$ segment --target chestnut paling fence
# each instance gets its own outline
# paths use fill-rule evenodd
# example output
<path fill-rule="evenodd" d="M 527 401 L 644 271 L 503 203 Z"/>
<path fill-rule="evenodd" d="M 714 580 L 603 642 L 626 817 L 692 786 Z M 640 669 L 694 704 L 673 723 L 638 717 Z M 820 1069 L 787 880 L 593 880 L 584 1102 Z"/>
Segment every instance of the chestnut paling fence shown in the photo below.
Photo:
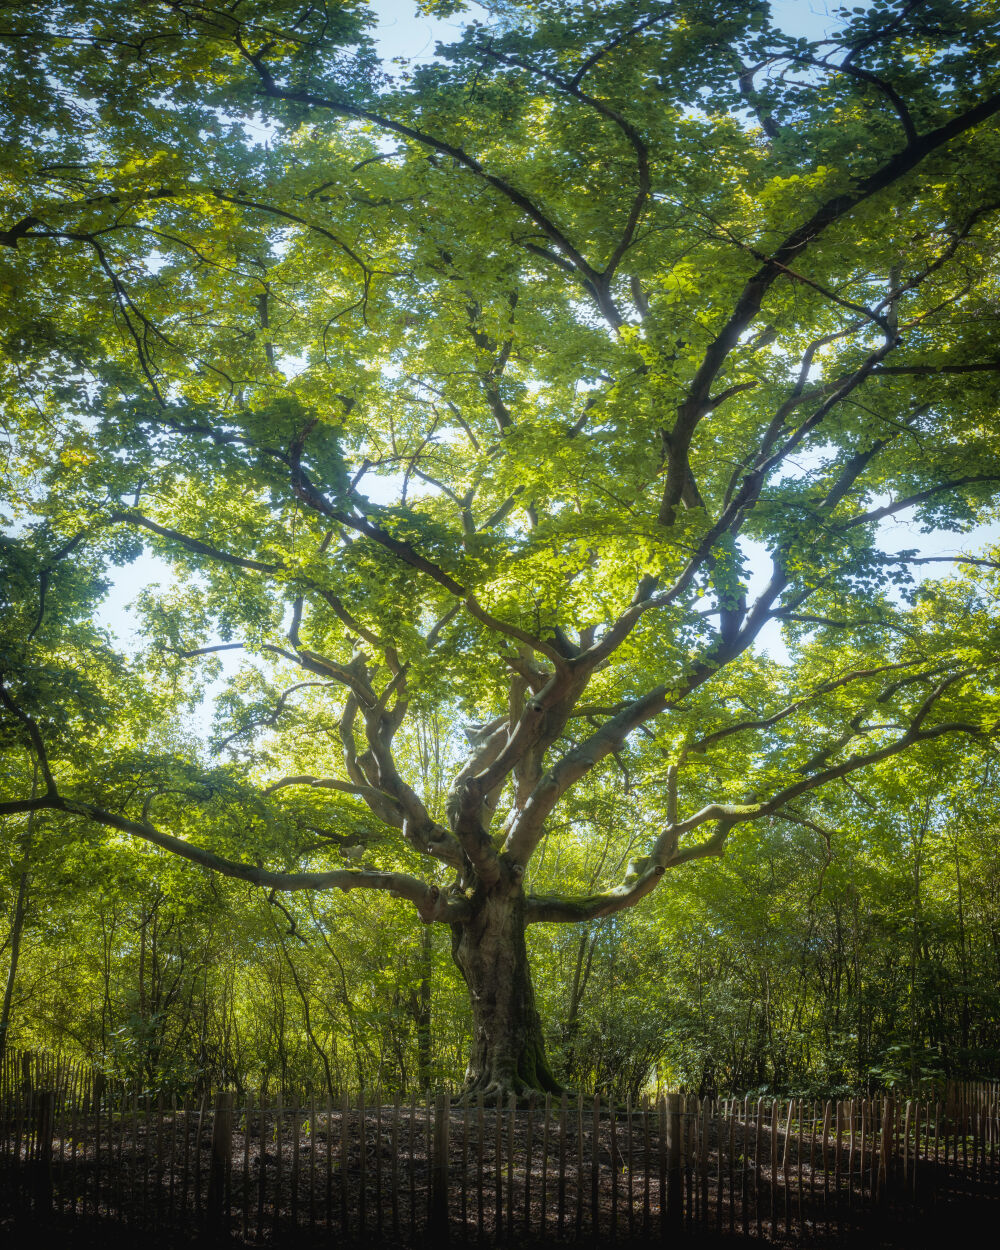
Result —
<path fill-rule="evenodd" d="M 24 1054 L 8 1054 L 0 1068 L 0 1191 L 9 1214 L 93 1222 L 102 1220 L 179 1235 L 220 1234 L 255 1245 L 294 1234 L 297 1242 L 407 1242 L 424 1233 L 454 1243 L 535 1241 L 654 1240 L 685 1230 L 779 1239 L 793 1237 L 839 1238 L 876 1221 L 917 1219 L 929 1206 L 977 1198 L 1000 1200 L 1000 1087 L 994 1082 L 950 1083 L 903 1098 L 889 1096 L 824 1102 L 799 1099 L 703 1099 L 676 1093 L 621 1106 L 596 1097 L 539 1098 L 492 1108 L 468 1097 L 278 1099 L 266 1103 L 225 1090 L 188 1100 L 150 1096 L 106 1081 L 89 1069 Z"/>

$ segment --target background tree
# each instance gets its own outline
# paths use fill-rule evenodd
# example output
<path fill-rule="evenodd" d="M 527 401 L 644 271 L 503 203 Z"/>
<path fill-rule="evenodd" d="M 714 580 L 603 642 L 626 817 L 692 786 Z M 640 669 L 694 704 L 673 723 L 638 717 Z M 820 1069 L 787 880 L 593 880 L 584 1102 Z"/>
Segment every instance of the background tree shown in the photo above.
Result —
<path fill-rule="evenodd" d="M 367 43 L 365 6 L 251 3 L 231 9 L 167 0 L 135 6 L 8 6 L 6 32 L 21 102 L 9 161 L 4 290 L 14 309 L 4 344 L 12 496 L 4 549 L 13 587 L 1 660 L 5 745 L 37 761 L 42 792 L 12 791 L 0 815 L 76 816 L 268 890 L 376 889 L 408 900 L 425 922 L 446 924 L 473 1009 L 467 1085 L 490 1094 L 553 1087 L 528 965 L 526 927 L 614 917 L 652 892 L 668 868 L 719 854 L 758 821 L 809 821 L 805 796 L 914 748 L 993 730 L 996 629 L 988 588 L 915 589 L 910 571 L 928 556 L 880 550 L 878 522 L 909 510 L 927 527 L 965 527 L 994 507 L 1000 471 L 995 420 L 998 21 L 993 9 L 938 0 L 844 11 L 838 36 L 815 44 L 773 30 L 765 3 L 499 4 L 434 63 L 386 82 Z M 82 612 L 108 561 L 133 559 L 140 540 L 176 569 L 174 586 L 143 598 L 146 657 L 130 664 L 107 654 Z M 219 764 L 162 728 L 212 674 L 212 655 L 232 647 L 252 657 L 220 702 Z M 774 623 L 783 627 L 790 662 L 777 663 L 758 644 Z M 610 796 L 627 851 L 599 849 Z M 574 895 L 579 855 L 597 884 Z M 440 726 L 431 782 L 427 724 Z"/>

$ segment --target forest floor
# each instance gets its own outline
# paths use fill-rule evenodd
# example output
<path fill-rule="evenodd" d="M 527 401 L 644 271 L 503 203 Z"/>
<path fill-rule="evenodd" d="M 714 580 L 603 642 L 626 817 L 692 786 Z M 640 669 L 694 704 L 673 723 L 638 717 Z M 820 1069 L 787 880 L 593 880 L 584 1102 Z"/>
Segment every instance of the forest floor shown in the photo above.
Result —
<path fill-rule="evenodd" d="M 579 1245 L 724 1247 L 754 1241 L 778 1245 L 935 1247 L 984 1227 L 1000 1228 L 1000 1186 L 992 1168 L 979 1181 L 958 1163 L 921 1163 L 916 1186 L 888 1188 L 882 1202 L 871 1200 L 873 1152 L 845 1157 L 843 1171 L 823 1170 L 815 1138 L 778 1136 L 772 1168 L 770 1134 L 755 1134 L 753 1125 L 710 1126 L 702 1148 L 678 1177 L 681 1189 L 673 1220 L 659 1221 L 663 1154 L 654 1117 L 612 1126 L 610 1117 L 572 1116 L 567 1123 L 509 1114 L 454 1108 L 449 1117 L 447 1241 L 450 1247 Z M 404 1248 L 445 1243 L 433 1215 L 433 1114 L 426 1108 L 339 1113 L 310 1108 L 236 1115 L 229 1136 L 223 1206 L 209 1234 L 213 1128 L 203 1111 L 146 1107 L 105 1114 L 99 1123 L 55 1124 L 50 1199 L 39 1199 L 37 1163 L 0 1159 L 0 1246 L 33 1248 L 41 1235 L 69 1247 L 163 1249 L 196 1244 L 269 1247 L 346 1246 Z"/>
<path fill-rule="evenodd" d="M 630 1239 L 557 1243 L 519 1239 L 514 1242 L 468 1242 L 469 1246 L 515 1246 L 520 1250 L 542 1250 L 557 1245 L 614 1245 L 624 1250 L 662 1250 L 666 1246 L 698 1247 L 702 1250 L 726 1250 L 763 1244 L 782 1247 L 821 1246 L 850 1246 L 852 1250 L 892 1250 L 937 1250 L 957 1241 L 990 1245 L 995 1237 L 1000 1212 L 996 1204 L 972 1203 L 956 1206 L 919 1226 L 855 1228 L 847 1238 L 781 1235 L 775 1240 L 746 1236 L 682 1232 L 664 1240 L 659 1237 Z M 55 1217 L 45 1222 L 32 1218 L 0 1218 L 0 1244 L 7 1250 L 39 1250 L 44 1243 L 74 1250 L 196 1250 L 208 1247 L 237 1247 L 243 1243 L 234 1237 L 147 1230 L 140 1237 L 134 1227 L 112 1219 L 72 1223 Z M 292 1248 L 328 1246 L 361 1247 L 365 1243 L 333 1237 L 314 1241 L 291 1229 L 288 1233 L 264 1244 Z M 384 1243 L 388 1250 L 420 1250 L 429 1243 L 424 1230 L 410 1239 Z M 463 1243 L 458 1238 L 435 1242 L 435 1247 L 460 1247 Z"/>

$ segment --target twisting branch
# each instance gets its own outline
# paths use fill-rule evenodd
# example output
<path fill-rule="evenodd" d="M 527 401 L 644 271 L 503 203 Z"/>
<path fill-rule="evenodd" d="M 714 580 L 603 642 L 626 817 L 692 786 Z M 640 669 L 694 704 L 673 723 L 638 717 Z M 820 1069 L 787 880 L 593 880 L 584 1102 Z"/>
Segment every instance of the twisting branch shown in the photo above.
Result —
<path fill-rule="evenodd" d="M 583 91 L 579 85 L 580 77 L 566 79 L 542 67 L 533 65 L 522 58 L 498 52 L 488 43 L 479 47 L 485 55 L 502 63 L 524 69 L 564 91 L 612 122 L 619 130 L 632 148 L 636 164 L 636 190 L 621 237 L 611 253 L 600 276 L 600 297 L 598 304 L 604 314 L 613 313 L 609 319 L 614 326 L 620 325 L 622 320 L 611 300 L 610 285 L 622 258 L 634 240 L 636 231 L 649 198 L 652 185 L 648 146 L 637 128 L 619 111 L 600 98 Z"/>
<path fill-rule="evenodd" d="M 646 18 L 609 39 L 584 60 L 569 80 L 570 87 L 578 87 L 583 78 L 609 53 L 644 31 L 667 19 L 674 11 L 672 6 L 667 6 L 651 14 Z"/>
<path fill-rule="evenodd" d="M 43 741 L 34 721 L 18 707 L 4 686 L 0 685 L 0 702 L 23 726 L 35 753 L 47 792 L 35 798 L 0 802 L 0 816 L 32 811 L 46 810 L 81 816 L 103 826 L 142 840 L 207 869 L 269 889 L 284 891 L 340 889 L 345 892 L 359 888 L 384 891 L 412 902 L 423 920 L 452 923 L 467 916 L 468 904 L 461 897 L 443 895 L 439 888 L 405 874 L 364 869 L 304 872 L 279 872 L 229 859 L 159 830 L 147 820 L 135 821 L 92 803 L 64 796 L 59 791 L 50 769 Z"/>
<path fill-rule="evenodd" d="M 247 724 L 240 727 L 221 741 L 218 748 L 220 753 L 228 748 L 233 741 L 250 731 L 261 728 L 272 727 L 276 724 L 285 710 L 290 696 L 300 690 L 306 688 L 332 689 L 332 684 L 325 682 L 308 681 L 296 683 L 281 693 L 273 709 L 265 716 L 255 718 Z"/>
<path fill-rule="evenodd" d="M 973 671 L 967 669 L 944 678 L 925 699 L 914 714 L 906 731 L 900 738 L 879 748 L 849 757 L 783 789 L 765 801 L 748 804 L 711 804 L 686 819 L 670 823 L 658 837 L 649 856 L 632 864 L 623 884 L 607 892 L 579 899 L 535 896 L 528 899 L 526 917 L 529 923 L 551 922 L 576 923 L 607 915 L 632 906 L 655 888 L 666 869 L 699 858 L 723 855 L 729 832 L 736 824 L 782 814 L 787 804 L 803 794 L 900 753 L 919 741 L 929 741 L 949 733 L 983 734 L 983 726 L 962 722 L 943 722 L 923 729 L 926 718 L 945 691 Z M 712 821 L 718 825 L 713 835 L 705 841 L 685 847 L 679 846 L 679 839 L 685 833 Z"/>
<path fill-rule="evenodd" d="M 560 227 L 540 206 L 506 179 L 489 171 L 479 160 L 456 144 L 344 99 L 336 99 L 309 91 L 282 87 L 274 78 L 262 52 L 252 52 L 246 45 L 241 34 L 237 33 L 235 43 L 240 54 L 257 73 L 264 93 L 269 98 L 322 109 L 368 122 L 383 130 L 400 136 L 449 158 L 498 192 L 537 225 L 552 244 L 571 264 L 583 284 L 602 307 L 601 274 L 593 268 Z M 618 316 L 612 305 L 609 311 L 612 317 Z"/>
<path fill-rule="evenodd" d="M 994 474 L 974 474 L 935 485 L 924 490 L 838 523 L 833 528 L 844 531 L 863 525 L 873 523 L 911 507 L 917 506 L 943 493 L 959 489 L 965 486 L 983 483 L 995 483 L 1000 479 Z"/>
<path fill-rule="evenodd" d="M 751 720 L 742 720 L 716 730 L 690 743 L 687 749 L 688 754 L 700 754 L 719 741 L 736 734 L 769 729 L 798 711 L 811 701 L 854 682 L 868 680 L 883 673 L 911 667 L 921 661 L 909 660 L 861 669 L 852 670 L 821 685 L 769 716 Z"/>
<path fill-rule="evenodd" d="M 781 58 L 808 65 L 833 73 L 842 73 L 876 88 L 889 101 L 896 113 L 902 127 L 907 144 L 916 143 L 919 137 L 911 114 L 906 104 L 891 83 L 868 70 L 861 68 L 848 59 L 838 63 L 803 52 L 787 53 Z"/>
<path fill-rule="evenodd" d="M 831 197 L 780 244 L 744 286 L 727 320 L 706 350 L 683 402 L 678 407 L 674 427 L 663 434 L 668 453 L 668 467 L 658 518 L 663 526 L 671 526 L 688 475 L 688 456 L 694 432 L 704 413 L 712 388 L 727 359 L 760 310 L 765 296 L 781 272 L 831 225 L 870 198 L 894 184 L 920 164 L 930 154 L 1000 111 L 1000 93 L 996 93 L 943 125 L 914 140 L 872 174 L 858 182 L 853 190 Z"/>
<path fill-rule="evenodd" d="M 608 916 L 632 907 L 655 889 L 667 869 L 702 858 L 722 856 L 732 823 L 720 819 L 716 832 L 703 842 L 679 850 L 674 842 L 672 851 L 657 858 L 642 859 L 631 864 L 622 884 L 608 891 L 577 899 L 567 899 L 551 896 L 530 896 L 526 905 L 526 923 L 578 923 Z"/>
<path fill-rule="evenodd" d="M 753 66 L 746 66 L 737 56 L 738 84 L 741 95 L 751 106 L 763 131 L 772 141 L 778 139 L 781 135 L 781 130 L 771 114 L 764 111 L 754 87 L 754 77 L 768 62 L 764 62 Z"/>
<path fill-rule="evenodd" d="M 617 747 L 642 724 L 680 702 L 718 670 L 718 662 L 705 660 L 696 665 L 680 688 L 658 687 L 605 723 L 592 736 L 569 751 L 544 774 L 520 812 L 509 833 L 504 848 L 516 862 L 526 864 L 543 833 L 544 821 L 563 794 Z M 947 678 L 928 698 L 902 738 L 870 752 L 857 755 L 790 785 L 767 801 L 750 804 L 711 804 L 685 821 L 671 822 L 657 841 L 651 860 L 664 863 L 676 851 L 676 838 L 708 821 L 719 820 L 734 823 L 776 813 L 783 805 L 815 787 L 892 756 L 916 743 L 950 732 L 981 734 L 983 727 L 965 722 L 952 722 L 923 729 L 922 723 L 941 694 L 969 671 Z"/>
<path fill-rule="evenodd" d="M 0 679 L 0 704 L 20 723 L 36 757 L 46 789 L 44 796 L 0 802 L 0 815 L 43 810 L 55 810 L 82 815 L 101 824 L 135 836 L 223 874 L 280 890 L 344 888 L 386 889 L 412 901 L 425 919 L 455 918 L 459 904 L 443 899 L 439 890 L 399 874 L 366 872 L 300 873 L 274 873 L 257 866 L 241 864 L 159 831 L 148 820 L 148 803 L 141 821 L 135 822 L 100 807 L 61 795 L 50 767 L 43 738 L 33 718 L 23 711 Z M 356 794 L 365 799 L 375 813 L 403 830 L 418 845 L 429 854 L 459 869 L 465 860 L 455 838 L 431 820 L 417 795 L 401 780 L 393 762 L 387 737 L 381 731 L 382 712 L 375 706 L 367 730 L 373 754 L 378 760 L 375 786 L 366 785 L 363 774 L 351 785 L 332 779 L 308 779 L 310 784 Z M 289 784 L 307 779 L 294 778 L 278 784 Z"/>
<path fill-rule="evenodd" d="M 26 802 L 30 806 L 20 806 L 15 809 L 21 811 L 39 810 L 46 799 L 57 795 L 57 788 L 50 766 L 44 742 L 35 720 L 16 703 L 0 676 L 0 703 L 22 726 L 30 743 L 38 764 L 38 768 L 46 787 L 46 795 L 21 802 Z"/>
<path fill-rule="evenodd" d="M 43 622 L 45 613 L 47 594 L 51 576 L 58 564 L 75 550 L 87 535 L 87 531 L 81 531 L 56 551 L 39 573 L 39 590 L 37 615 L 34 623 L 27 636 L 29 641 L 35 637 Z"/>
<path fill-rule="evenodd" d="M 162 525 L 136 510 L 121 511 L 113 511 L 106 518 L 108 525 L 123 522 L 142 528 L 160 537 L 176 543 L 197 554 L 203 555 L 222 563 L 245 570 L 271 574 L 281 571 L 284 566 L 279 562 L 264 562 L 236 555 L 198 539 Z"/>

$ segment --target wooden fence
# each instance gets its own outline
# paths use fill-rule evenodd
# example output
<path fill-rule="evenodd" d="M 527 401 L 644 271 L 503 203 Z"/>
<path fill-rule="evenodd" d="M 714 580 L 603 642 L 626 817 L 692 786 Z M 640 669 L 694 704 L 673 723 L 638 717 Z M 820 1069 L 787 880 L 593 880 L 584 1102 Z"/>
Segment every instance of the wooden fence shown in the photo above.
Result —
<path fill-rule="evenodd" d="M 612 1106 L 598 1097 L 550 1098 L 492 1108 L 469 1098 L 277 1100 L 267 1105 L 224 1091 L 192 1101 L 142 1096 L 82 1069 L 18 1060 L 0 1070 L 0 1181 L 8 1214 L 91 1223 L 103 1221 L 183 1237 L 209 1233 L 255 1245 L 294 1235 L 297 1245 L 338 1241 L 398 1244 L 428 1234 L 456 1245 L 524 1241 L 650 1241 L 689 1232 L 826 1240 L 869 1231 L 873 1221 L 905 1222 L 926 1215 L 928 1208 L 976 1197 L 1000 1200 L 1000 1105 L 995 1084 L 951 1085 L 919 1099 L 865 1098 L 823 1103 L 796 1099 L 714 1100 L 674 1094 L 636 1105 Z"/>

